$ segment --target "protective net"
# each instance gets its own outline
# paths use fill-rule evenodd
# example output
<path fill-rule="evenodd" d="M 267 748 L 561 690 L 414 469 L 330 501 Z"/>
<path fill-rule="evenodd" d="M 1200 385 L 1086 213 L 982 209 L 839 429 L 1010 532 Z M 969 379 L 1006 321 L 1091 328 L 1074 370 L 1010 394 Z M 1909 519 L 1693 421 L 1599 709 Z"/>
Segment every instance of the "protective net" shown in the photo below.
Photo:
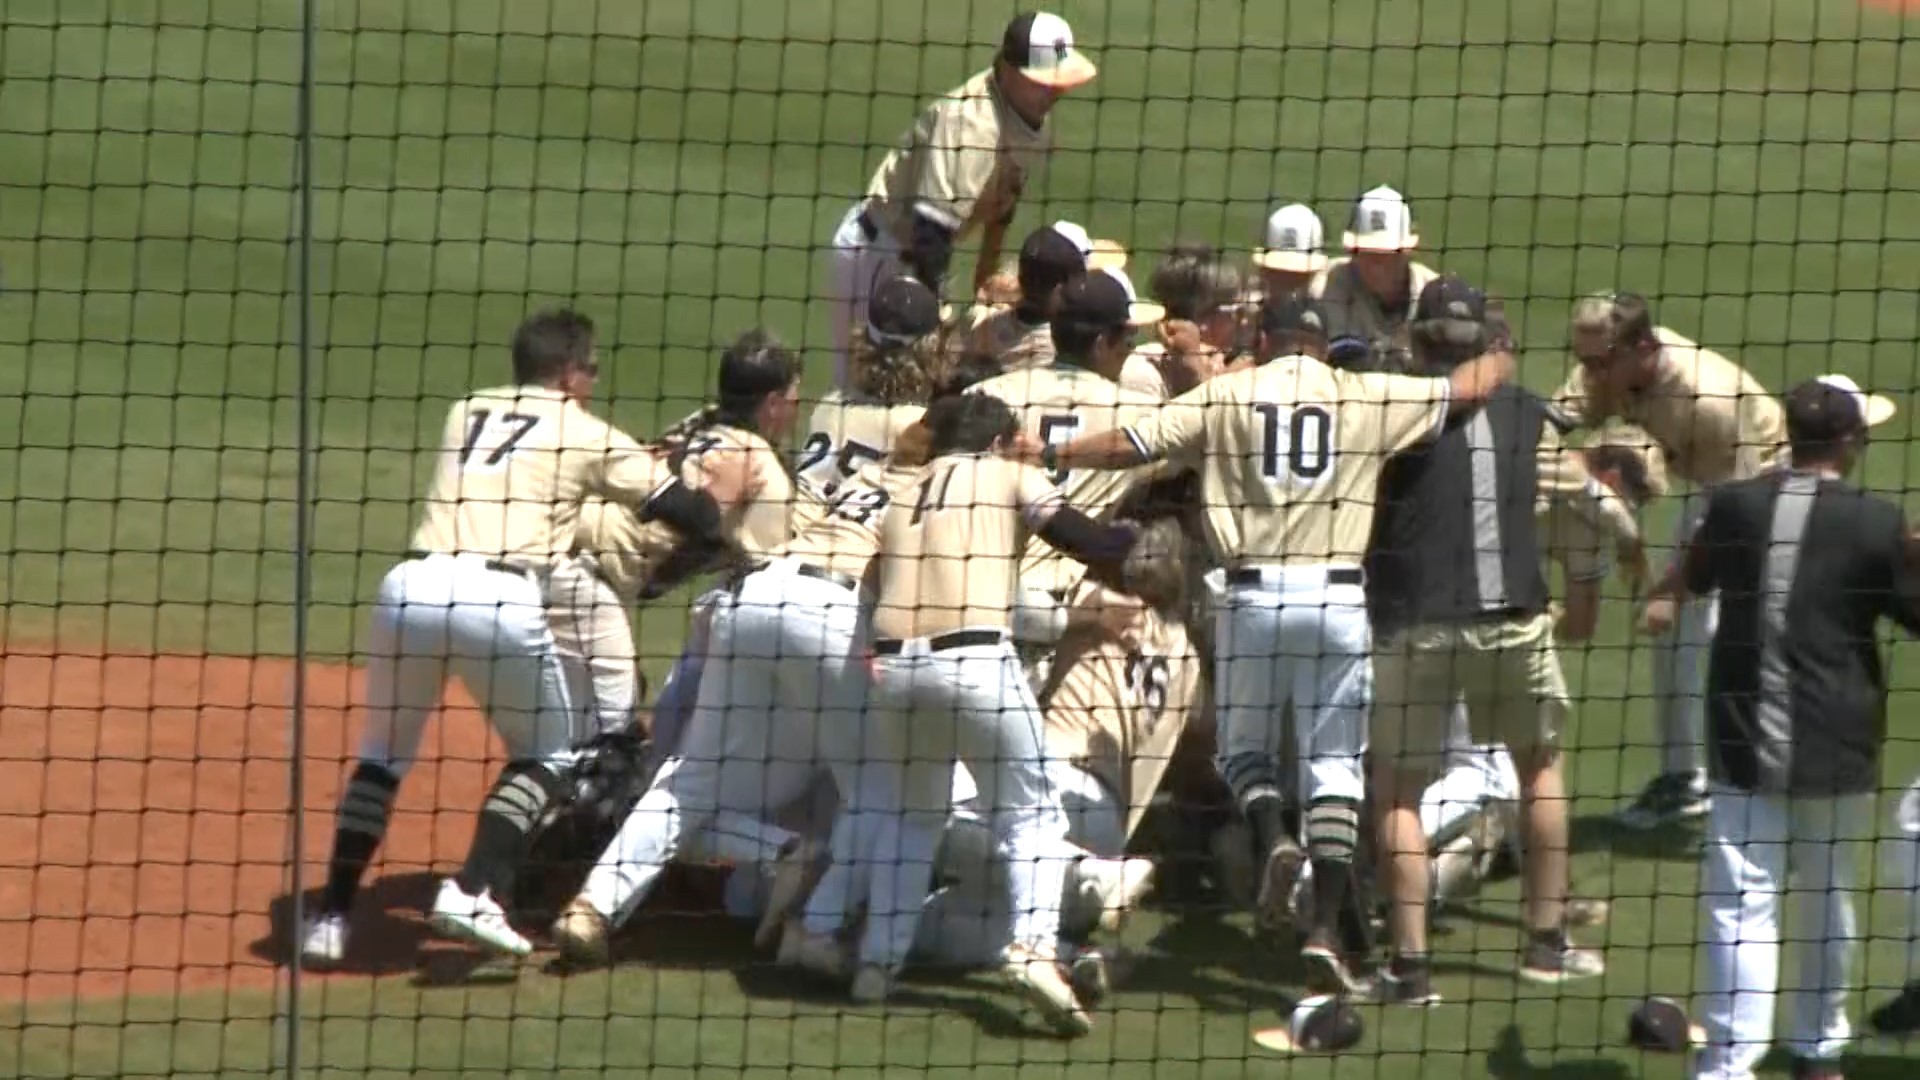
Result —
<path fill-rule="evenodd" d="M 1061 1075 L 1683 1075 L 1703 1024 L 1719 1076 L 1845 1060 L 1851 1076 L 1911 1076 L 1911 1050 L 1850 1035 L 1920 1027 L 1911 944 L 1920 862 L 1903 645 L 1885 636 L 1885 713 L 1864 656 L 1805 644 L 1863 611 L 1913 623 L 1898 561 L 1920 283 L 1920 87 L 1897 3 L 1114 0 L 1021 20 L 1010 3 L 855 0 L 4 0 L 0 30 L 0 1075 Z M 1801 405 L 1877 423 L 1854 480 L 1893 506 L 1818 510 L 1741 548 L 1733 506 L 1684 583 L 1745 601 L 1664 603 L 1663 574 L 1706 514 L 1706 492 L 1777 465 L 1798 383 L 1849 375 Z M 1705 787 L 1708 653 L 1716 618 L 1755 629 L 1729 707 L 1783 752 L 1741 758 L 1812 788 L 1795 800 Z M 1301 351 L 1386 376 L 1252 377 L 1234 368 Z M 1498 377 L 1509 334 L 1527 396 L 1459 408 Z M 1731 568 L 1747 557 L 1776 588 L 1762 604 Z M 1429 511 L 1375 520 L 1383 489 Z"/>

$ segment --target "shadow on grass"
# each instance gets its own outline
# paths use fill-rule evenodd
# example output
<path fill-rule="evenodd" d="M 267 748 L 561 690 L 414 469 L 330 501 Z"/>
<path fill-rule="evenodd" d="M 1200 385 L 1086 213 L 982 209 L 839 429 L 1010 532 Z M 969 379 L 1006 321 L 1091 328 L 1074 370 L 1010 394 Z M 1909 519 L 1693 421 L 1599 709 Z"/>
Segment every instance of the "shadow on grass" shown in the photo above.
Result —
<path fill-rule="evenodd" d="M 1518 1027 L 1509 1024 L 1501 1033 L 1486 1062 L 1488 1075 L 1496 1080 L 1625 1080 L 1635 1074 L 1629 1067 L 1617 1061 L 1599 1059 L 1591 1060 L 1560 1060 L 1545 1064 L 1537 1064 L 1530 1061 Z"/>
<path fill-rule="evenodd" d="M 1601 851 L 1652 861 L 1696 863 L 1700 860 L 1703 838 L 1699 826 L 1682 824 L 1651 830 L 1628 829 L 1607 815 L 1584 815 L 1573 819 L 1570 825 L 1570 847 L 1574 853 Z"/>
<path fill-rule="evenodd" d="M 346 974 L 384 976 L 415 972 L 421 949 L 431 938 L 423 917 L 440 879 L 424 871 L 383 876 L 362 889 L 349 920 L 350 940 L 345 961 L 333 969 Z M 293 925 L 293 896 L 289 894 L 278 897 L 270 904 L 270 934 L 251 944 L 248 951 L 262 960 L 279 966 L 288 963 L 300 937 Z M 304 912 L 311 913 L 318 907 L 319 895 L 317 888 L 304 895 Z"/>

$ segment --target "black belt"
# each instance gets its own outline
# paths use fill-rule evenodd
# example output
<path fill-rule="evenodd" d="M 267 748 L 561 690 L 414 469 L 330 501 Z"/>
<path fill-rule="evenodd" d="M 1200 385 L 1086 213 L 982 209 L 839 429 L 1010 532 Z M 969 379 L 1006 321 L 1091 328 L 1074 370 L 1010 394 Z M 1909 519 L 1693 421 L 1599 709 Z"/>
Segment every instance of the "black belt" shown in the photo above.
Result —
<path fill-rule="evenodd" d="M 880 230 L 867 209 L 863 208 L 856 217 L 856 224 L 869 244 L 879 238 Z"/>
<path fill-rule="evenodd" d="M 980 629 L 956 631 L 928 638 L 928 651 L 935 652 L 968 647 L 1000 644 L 1008 638 L 1004 631 Z M 878 656 L 898 655 L 904 651 L 906 643 L 904 639 L 879 639 L 874 642 L 873 653 Z"/>
<path fill-rule="evenodd" d="M 859 592 L 860 583 L 847 575 L 811 564 L 794 561 L 790 563 L 796 574 L 829 583 L 851 592 Z M 770 561 L 748 566 L 732 578 L 727 587 L 736 594 L 749 576 L 773 566 Z"/>
<path fill-rule="evenodd" d="M 1365 581 L 1364 571 L 1357 567 L 1339 567 L 1326 571 L 1326 584 L 1331 585 L 1364 585 Z M 1237 586 L 1262 584 L 1265 580 L 1264 570 L 1260 567 L 1241 567 L 1228 572 L 1226 580 L 1229 585 Z"/>
<path fill-rule="evenodd" d="M 487 569 L 509 574 L 531 580 L 535 574 L 528 568 L 499 559 L 489 559 L 483 564 Z M 429 552 L 421 550 L 408 550 L 404 556 L 407 561 L 423 560 L 440 553 Z"/>

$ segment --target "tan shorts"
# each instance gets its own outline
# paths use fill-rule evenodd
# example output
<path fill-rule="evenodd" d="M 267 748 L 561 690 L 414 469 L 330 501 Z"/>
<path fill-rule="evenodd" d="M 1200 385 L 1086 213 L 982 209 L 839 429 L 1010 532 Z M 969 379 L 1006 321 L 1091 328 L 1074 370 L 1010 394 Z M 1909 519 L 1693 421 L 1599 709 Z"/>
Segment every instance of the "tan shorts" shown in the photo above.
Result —
<path fill-rule="evenodd" d="M 1552 616 L 1545 613 L 1527 620 L 1484 624 L 1414 627 L 1379 645 L 1375 660 L 1376 685 L 1370 730 L 1373 759 L 1406 772 L 1435 777 L 1444 769 L 1451 711 L 1464 698 L 1473 743 L 1501 743 L 1518 752 L 1556 745 L 1569 707 L 1568 691 L 1554 645 Z"/>

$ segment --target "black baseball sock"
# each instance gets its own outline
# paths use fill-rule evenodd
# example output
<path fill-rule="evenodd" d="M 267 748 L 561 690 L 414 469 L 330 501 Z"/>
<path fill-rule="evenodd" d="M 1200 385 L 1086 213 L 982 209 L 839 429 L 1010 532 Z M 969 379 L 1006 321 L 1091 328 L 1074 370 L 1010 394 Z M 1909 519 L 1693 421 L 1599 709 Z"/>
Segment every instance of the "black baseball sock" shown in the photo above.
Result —
<path fill-rule="evenodd" d="M 366 870 L 383 839 L 401 778 L 382 766 L 362 761 L 349 778 L 338 808 L 333 848 L 321 901 L 322 913 L 345 915 L 351 908 Z"/>
<path fill-rule="evenodd" d="M 1314 905 L 1313 920 L 1315 930 L 1330 933 L 1338 926 L 1349 903 L 1353 860 L 1359 837 L 1359 808 L 1355 801 L 1342 798 L 1327 798 L 1314 801 L 1307 810 L 1307 839 L 1313 874 Z"/>
<path fill-rule="evenodd" d="M 542 820 L 549 805 L 564 794 L 563 780 L 540 761 L 510 761 L 497 779 L 480 812 L 468 858 L 454 880 L 470 897 L 489 891 L 504 908 L 510 904 L 514 876 L 527 853 L 532 834 Z"/>

